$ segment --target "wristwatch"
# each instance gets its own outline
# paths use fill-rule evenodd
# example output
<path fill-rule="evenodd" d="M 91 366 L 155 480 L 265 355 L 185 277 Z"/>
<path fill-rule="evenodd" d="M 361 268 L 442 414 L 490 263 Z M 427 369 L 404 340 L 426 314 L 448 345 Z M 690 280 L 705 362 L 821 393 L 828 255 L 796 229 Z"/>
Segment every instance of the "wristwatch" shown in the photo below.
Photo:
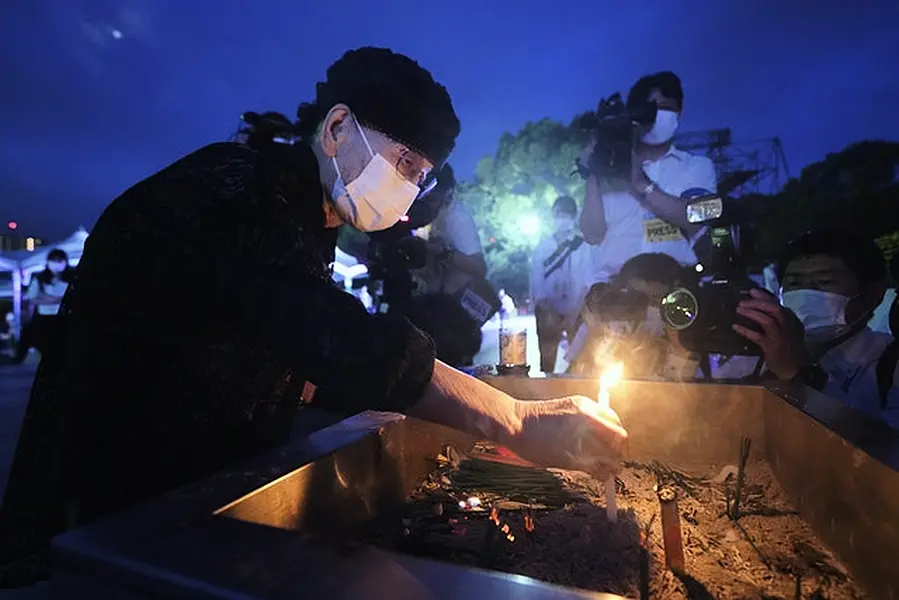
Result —
<path fill-rule="evenodd" d="M 657 189 L 657 186 L 655 182 L 651 182 L 643 189 L 642 194 L 642 196 L 645 197 L 647 196 Z"/>

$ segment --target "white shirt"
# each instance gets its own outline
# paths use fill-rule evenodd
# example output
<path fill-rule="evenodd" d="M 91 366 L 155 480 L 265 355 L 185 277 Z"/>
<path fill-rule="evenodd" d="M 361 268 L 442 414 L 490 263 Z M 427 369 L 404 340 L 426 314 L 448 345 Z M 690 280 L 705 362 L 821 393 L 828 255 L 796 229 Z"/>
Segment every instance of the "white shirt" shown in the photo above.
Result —
<path fill-rule="evenodd" d="M 616 274 L 627 260 L 642 253 L 657 252 L 668 254 L 683 264 L 692 264 L 697 261 L 690 242 L 684 238 L 680 229 L 658 218 L 649 210 L 629 190 L 607 192 L 602 195 L 607 231 L 602 243 L 592 247 L 594 267 L 593 281 L 607 281 Z M 644 162 L 644 170 L 648 178 L 662 191 L 677 198 L 690 189 L 701 189 L 709 193 L 717 192 L 717 180 L 714 165 L 707 157 L 692 154 L 673 148 L 658 160 Z"/>
<path fill-rule="evenodd" d="M 868 324 L 869 328 L 877 332 L 890 333 L 889 318 L 890 311 L 897 294 L 896 289 L 892 288 L 886 291 L 883 302 L 877 308 Z"/>
<path fill-rule="evenodd" d="M 451 202 L 441 209 L 428 231 L 428 240 L 444 244 L 456 252 L 469 256 L 483 253 L 478 231 L 472 215 L 466 206 L 454 198 Z M 455 293 L 467 286 L 471 279 L 469 274 L 459 270 L 429 261 L 428 265 L 421 273 L 425 288 L 430 292 Z"/>
<path fill-rule="evenodd" d="M 569 318 L 580 311 L 582 303 L 590 284 L 591 264 L 591 248 L 581 237 L 581 244 L 572 251 L 559 250 L 564 246 L 556 241 L 555 237 L 549 236 L 541 241 L 536 247 L 532 257 L 530 287 L 531 298 L 534 305 L 545 300 L 558 314 Z"/>
<path fill-rule="evenodd" d="M 893 374 L 893 385 L 887 395 L 886 409 L 881 408 L 876 376 L 876 365 L 893 336 L 866 328 L 856 335 L 825 354 L 817 363 L 828 374 L 829 378 L 823 393 L 875 418 L 882 419 L 893 427 L 899 428 L 899 390 L 896 386 L 896 382 L 899 378 L 899 364 Z"/>
<path fill-rule="evenodd" d="M 49 295 L 62 297 L 68 287 L 67 283 L 57 280 L 49 284 L 42 287 L 36 276 L 33 276 L 27 291 L 27 298 L 31 300 L 35 300 L 41 291 Z M 42 315 L 56 315 L 60 309 L 60 304 L 43 304 L 37 306 L 37 314 Z"/>
<path fill-rule="evenodd" d="M 440 210 L 430 229 L 428 240 L 441 241 L 457 252 L 467 255 L 481 254 L 483 252 L 477 228 L 469 208 L 454 198 L 449 204 Z"/>

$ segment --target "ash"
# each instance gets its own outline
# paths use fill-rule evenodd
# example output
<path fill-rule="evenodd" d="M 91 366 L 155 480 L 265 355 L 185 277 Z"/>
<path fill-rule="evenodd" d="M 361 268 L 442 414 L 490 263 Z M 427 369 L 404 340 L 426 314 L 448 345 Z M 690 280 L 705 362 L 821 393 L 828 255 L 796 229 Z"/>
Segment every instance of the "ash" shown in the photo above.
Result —
<path fill-rule="evenodd" d="M 448 447 L 438 458 L 436 469 L 399 510 L 365 525 L 362 541 L 413 555 L 529 576 L 549 583 L 640 598 L 640 555 L 649 556 L 648 597 L 669 600 L 690 598 L 739 599 L 850 599 L 865 598 L 845 571 L 793 510 L 765 462 L 749 462 L 746 466 L 738 521 L 727 513 L 737 480 L 732 466 L 693 469 L 688 473 L 660 463 L 627 463 L 617 482 L 618 522 L 607 520 L 603 487 L 583 472 L 526 467 L 497 455 L 495 448 L 481 443 L 470 456 L 463 456 Z M 677 491 L 686 573 L 677 576 L 666 567 L 658 494 L 661 485 Z"/>

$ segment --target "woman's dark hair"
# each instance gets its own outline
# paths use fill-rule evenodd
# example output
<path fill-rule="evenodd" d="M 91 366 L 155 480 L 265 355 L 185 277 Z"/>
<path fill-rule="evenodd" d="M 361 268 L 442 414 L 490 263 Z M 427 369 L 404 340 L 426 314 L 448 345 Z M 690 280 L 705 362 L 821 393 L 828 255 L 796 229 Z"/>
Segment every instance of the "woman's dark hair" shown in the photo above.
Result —
<path fill-rule="evenodd" d="M 872 284 L 882 282 L 887 278 L 887 265 L 881 250 L 871 238 L 849 230 L 840 228 L 822 230 L 807 232 L 792 240 L 781 253 L 774 265 L 778 281 L 782 281 L 787 267 L 796 258 L 811 256 L 827 256 L 840 259 L 857 278 L 860 287 L 865 287 Z"/>
<path fill-rule="evenodd" d="M 674 73 L 670 71 L 664 71 L 649 75 L 640 78 L 629 91 L 627 99 L 627 107 L 633 107 L 645 103 L 654 89 L 658 89 L 661 94 L 667 98 L 671 98 L 677 102 L 678 110 L 682 109 L 684 96 L 682 84 L 680 78 Z"/>
<path fill-rule="evenodd" d="M 680 277 L 683 271 L 683 266 L 671 256 L 663 253 L 645 253 L 633 257 L 623 264 L 615 280 L 622 283 L 629 280 L 636 279 L 673 286 Z"/>
<path fill-rule="evenodd" d="M 558 211 L 573 216 L 577 216 L 577 203 L 571 196 L 563 195 L 556 199 L 552 206 L 552 212 Z"/>
<path fill-rule="evenodd" d="M 59 274 L 55 274 L 47 267 L 35 276 L 41 285 L 49 285 L 57 277 L 62 281 L 66 283 L 71 283 L 74 278 L 75 271 L 69 263 L 68 256 L 66 252 L 59 248 L 55 248 L 48 253 L 47 258 L 47 262 L 66 262 L 66 269 Z"/>
<path fill-rule="evenodd" d="M 442 165 L 453 149 L 460 130 L 460 125 L 447 90 L 434 80 L 430 72 L 410 58 L 385 48 L 363 47 L 346 53 L 328 68 L 325 81 L 316 83 L 316 96 L 313 102 L 299 104 L 297 111 L 297 131 L 306 141 L 311 139 L 330 109 L 337 104 L 346 104 L 361 123 L 370 128 L 378 131 L 422 154 L 437 166 Z"/>

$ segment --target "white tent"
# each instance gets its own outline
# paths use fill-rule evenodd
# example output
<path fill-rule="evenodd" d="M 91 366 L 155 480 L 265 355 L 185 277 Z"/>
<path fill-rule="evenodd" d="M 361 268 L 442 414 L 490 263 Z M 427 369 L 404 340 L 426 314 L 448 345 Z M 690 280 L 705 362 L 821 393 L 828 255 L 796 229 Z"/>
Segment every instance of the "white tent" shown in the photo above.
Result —
<path fill-rule="evenodd" d="M 53 244 L 48 244 L 40 247 L 37 251 L 28 253 L 27 256 L 20 261 L 20 269 L 29 276 L 33 273 L 42 270 L 45 266 L 49 252 L 55 249 L 60 249 L 66 252 L 72 265 L 77 265 L 83 253 L 84 245 L 89 235 L 85 229 L 81 227 L 71 235 L 63 240 Z"/>

